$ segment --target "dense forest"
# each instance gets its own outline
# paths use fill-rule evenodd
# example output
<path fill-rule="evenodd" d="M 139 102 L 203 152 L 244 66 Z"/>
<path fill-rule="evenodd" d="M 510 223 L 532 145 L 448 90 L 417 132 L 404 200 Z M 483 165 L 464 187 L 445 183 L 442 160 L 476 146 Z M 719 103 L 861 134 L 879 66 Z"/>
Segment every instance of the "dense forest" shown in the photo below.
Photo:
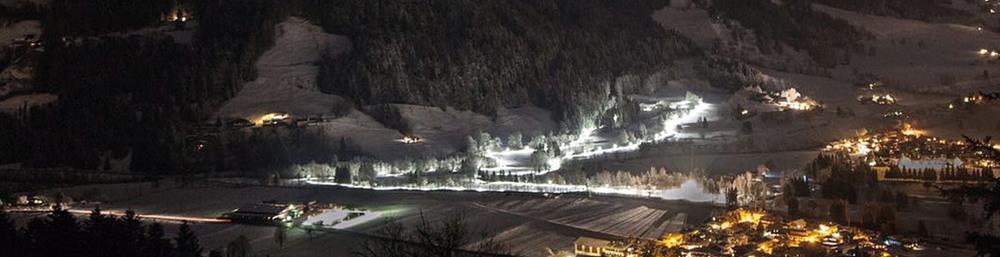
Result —
<path fill-rule="evenodd" d="M 40 17 L 46 30 L 42 38 L 46 49 L 35 58 L 35 90 L 58 95 L 60 100 L 54 107 L 25 109 L 15 114 L 0 114 L 0 144 L 12 147 L 0 147 L 0 163 L 20 162 L 29 167 L 69 167 L 93 169 L 99 166 L 98 155 L 111 151 L 120 156 L 133 151 L 133 169 L 153 171 L 180 170 L 184 162 L 181 149 L 184 135 L 219 104 L 237 92 L 241 83 L 254 77 L 253 63 L 257 56 L 271 45 L 273 27 L 283 15 L 280 9 L 271 7 L 272 1 L 243 1 L 238 4 L 218 1 L 198 1 L 187 4 L 191 12 L 211 18 L 199 20 L 196 42 L 192 45 L 176 43 L 171 37 L 160 34 L 137 36 L 116 36 L 99 34 L 155 23 L 163 15 L 161 5 L 179 7 L 174 0 L 145 1 L 141 4 L 128 4 L 136 1 L 96 1 L 67 1 L 55 0 L 43 12 L 46 17 Z M 142 13 L 140 17 L 104 23 L 99 19 L 82 22 L 62 17 L 84 17 L 97 13 L 118 13 L 131 11 Z"/>
<path fill-rule="evenodd" d="M 531 103 L 548 109 L 571 130 L 604 111 L 625 108 L 627 101 L 608 101 L 637 90 L 670 67 L 676 59 L 700 56 L 689 40 L 658 26 L 648 15 L 667 4 L 664 0 L 631 1 L 561 0 L 488 2 L 461 0 L 425 1 L 356 0 L 232 1 L 161 0 L 151 1 L 101 1 L 53 0 L 48 6 L 17 9 L 23 19 L 38 18 L 46 30 L 42 37 L 45 48 L 35 60 L 35 91 L 59 95 L 59 103 L 49 108 L 27 108 L 15 114 L 0 114 L 0 144 L 14 147 L 0 147 L 0 163 L 20 162 L 27 167 L 68 167 L 90 169 L 101 167 L 100 155 L 133 156 L 132 170 L 163 172 L 190 170 L 193 163 L 216 162 L 214 170 L 247 168 L 240 156 L 252 159 L 269 151 L 253 150 L 254 138 L 238 138 L 228 151 L 245 154 L 192 158 L 187 154 L 189 138 L 219 105 L 239 91 L 241 84 L 256 77 L 253 62 L 273 43 L 274 25 L 291 15 L 304 16 L 333 33 L 349 36 L 355 47 L 348 55 L 321 63 L 321 90 L 347 97 L 359 106 L 398 103 L 450 106 L 493 115 L 498 108 Z M 163 25 L 160 18 L 181 8 L 197 22 L 193 44 L 180 43 L 163 34 L 121 36 L 118 32 Z M 342 152 L 355 152 L 349 144 L 342 141 L 332 147 Z"/>
<path fill-rule="evenodd" d="M 356 47 L 345 57 L 325 63 L 321 80 L 321 88 L 327 92 L 348 97 L 361 105 L 381 103 L 408 103 L 469 109 L 486 114 L 495 114 L 497 108 L 531 103 L 552 110 L 558 121 L 581 119 L 606 107 L 588 102 L 604 101 L 611 86 L 627 92 L 637 90 L 650 75 L 668 68 L 674 60 L 696 55 L 696 50 L 686 38 L 665 30 L 649 18 L 653 11 L 666 5 L 665 1 L 529 0 L 495 2 L 491 1 L 444 0 L 431 2 L 382 0 L 334 1 L 312 0 L 307 2 L 309 17 L 320 22 L 328 32 L 349 36 Z M 619 79 L 631 75 L 637 78 L 630 80 Z"/>

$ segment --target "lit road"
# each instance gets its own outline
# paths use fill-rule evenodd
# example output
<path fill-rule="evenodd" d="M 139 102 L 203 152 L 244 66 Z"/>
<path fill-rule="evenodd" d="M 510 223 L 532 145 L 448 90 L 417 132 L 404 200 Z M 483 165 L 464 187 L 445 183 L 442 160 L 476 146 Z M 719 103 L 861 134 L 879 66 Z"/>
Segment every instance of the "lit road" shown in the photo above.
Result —
<path fill-rule="evenodd" d="M 177 222 L 202 223 L 230 223 L 230 220 L 222 219 L 186 216 L 170 215 L 146 214 L 141 214 L 137 213 L 136 215 L 143 219 L 160 221 Z M 122 217 L 126 215 L 125 212 L 117 211 L 102 210 L 100 214 L 118 217 Z M 89 215 L 93 212 L 91 210 L 69 209 L 68 212 L 79 215 Z"/>

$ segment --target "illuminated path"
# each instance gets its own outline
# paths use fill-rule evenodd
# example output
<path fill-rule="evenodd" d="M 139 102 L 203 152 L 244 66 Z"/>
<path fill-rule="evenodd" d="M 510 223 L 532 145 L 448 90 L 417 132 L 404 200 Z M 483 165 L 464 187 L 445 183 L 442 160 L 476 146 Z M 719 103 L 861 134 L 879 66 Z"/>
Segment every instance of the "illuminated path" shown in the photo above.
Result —
<path fill-rule="evenodd" d="M 708 117 L 715 108 L 712 104 L 705 103 L 700 100 L 695 101 L 683 100 L 671 104 L 672 108 L 687 107 L 686 111 L 681 111 L 669 114 L 669 118 L 662 123 L 661 131 L 655 133 L 652 137 L 641 140 L 641 142 L 624 145 L 613 144 L 607 145 L 612 139 L 604 138 L 595 135 L 596 128 L 584 128 L 575 140 L 566 145 L 560 147 L 565 155 L 550 158 L 545 168 L 538 171 L 530 164 L 531 156 L 535 149 L 529 146 L 524 148 L 497 152 L 493 151 L 487 152 L 485 156 L 494 160 L 498 164 L 494 167 L 485 167 L 480 170 L 491 172 L 509 172 L 513 174 L 543 174 L 560 169 L 565 162 L 576 159 L 586 159 L 611 154 L 637 151 L 641 143 L 657 142 L 672 138 L 680 138 L 684 136 L 676 129 L 679 125 L 699 122 L 700 117 Z"/>
<path fill-rule="evenodd" d="M 668 118 L 659 127 L 660 131 L 636 143 L 621 146 L 608 139 L 595 135 L 596 128 L 585 128 L 572 142 L 560 147 L 565 155 L 548 159 L 548 167 L 537 173 L 530 164 L 531 155 L 536 150 L 530 147 L 496 152 L 492 151 L 484 154 L 496 162 L 496 167 L 485 167 L 480 169 L 485 171 L 506 172 L 513 174 L 542 174 L 559 170 L 564 162 L 579 159 L 593 158 L 604 155 L 637 151 L 641 143 L 660 142 L 665 140 L 696 137 L 696 134 L 684 134 L 677 130 L 679 125 L 697 123 L 700 118 L 713 116 L 715 108 L 713 104 L 705 103 L 699 99 L 693 101 L 683 100 L 670 103 L 671 108 L 684 110 L 668 114 Z M 305 179 L 304 183 L 314 185 L 322 185 L 375 190 L 440 191 L 512 192 L 557 193 L 584 192 L 629 196 L 652 197 L 670 200 L 686 200 L 694 202 L 705 202 L 724 203 L 724 197 L 718 194 L 706 193 L 696 181 L 689 180 L 674 188 L 664 189 L 656 189 L 625 187 L 615 187 L 604 185 L 565 185 L 546 183 L 504 182 L 490 182 L 478 180 L 466 186 L 379 186 L 355 185 Z"/>
<path fill-rule="evenodd" d="M 307 180 L 305 184 L 316 185 L 334 186 L 382 191 L 463 191 L 486 192 L 517 192 L 540 193 L 566 193 L 589 192 L 600 194 L 626 196 L 653 197 L 668 200 L 685 200 L 693 202 L 705 202 L 724 203 L 724 195 L 708 193 L 692 178 L 675 187 L 667 189 L 650 189 L 631 187 L 618 187 L 598 185 L 591 186 L 581 185 L 571 185 L 544 183 L 510 182 L 489 182 L 477 180 L 475 184 L 464 187 L 434 186 L 376 186 L 376 187 Z"/>

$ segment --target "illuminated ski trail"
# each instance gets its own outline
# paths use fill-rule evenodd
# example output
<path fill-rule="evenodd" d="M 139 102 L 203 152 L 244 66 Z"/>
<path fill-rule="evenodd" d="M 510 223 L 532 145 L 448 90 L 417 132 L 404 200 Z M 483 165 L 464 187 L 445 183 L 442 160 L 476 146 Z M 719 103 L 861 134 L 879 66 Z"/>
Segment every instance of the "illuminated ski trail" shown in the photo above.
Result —
<path fill-rule="evenodd" d="M 496 167 L 485 167 L 480 169 L 489 172 L 508 172 L 512 174 L 534 174 L 539 175 L 554 171 L 559 170 L 565 162 L 576 159 L 586 159 L 604 155 L 637 151 L 641 143 L 657 142 L 673 138 L 679 138 L 678 126 L 684 124 L 695 123 L 702 117 L 707 117 L 714 109 L 714 105 L 706 103 L 699 99 L 696 103 L 688 99 L 670 104 L 672 108 L 688 107 L 687 109 L 670 115 L 671 117 L 663 122 L 661 131 L 657 132 L 650 138 L 644 139 L 640 142 L 626 145 L 613 144 L 609 147 L 596 146 L 591 150 L 586 149 L 588 145 L 592 147 L 594 143 L 605 139 L 595 135 L 597 129 L 592 127 L 584 128 L 574 141 L 560 147 L 564 152 L 563 156 L 553 157 L 548 160 L 546 167 L 536 171 L 534 167 L 530 164 L 531 156 L 535 149 L 529 146 L 519 149 L 501 151 L 497 152 L 493 151 L 487 152 L 485 156 L 494 160 Z"/>

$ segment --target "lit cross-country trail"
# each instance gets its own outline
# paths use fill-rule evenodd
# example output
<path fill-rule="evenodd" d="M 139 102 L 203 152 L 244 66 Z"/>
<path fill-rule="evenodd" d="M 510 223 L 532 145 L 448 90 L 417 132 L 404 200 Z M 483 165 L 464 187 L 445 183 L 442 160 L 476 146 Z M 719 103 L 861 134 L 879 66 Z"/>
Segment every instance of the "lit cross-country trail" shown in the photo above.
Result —
<path fill-rule="evenodd" d="M 577 159 L 586 159 L 611 154 L 638 151 L 640 143 L 657 142 L 671 138 L 681 138 L 682 136 L 677 129 L 679 125 L 697 122 L 699 118 L 708 116 L 714 109 L 714 105 L 704 102 L 700 100 L 684 100 L 672 103 L 670 107 L 682 109 L 677 115 L 672 114 L 662 124 L 662 129 L 650 138 L 641 139 L 641 142 L 624 145 L 609 142 L 615 139 L 601 137 L 596 135 L 596 128 L 590 127 L 583 129 L 574 141 L 560 147 L 565 153 L 561 156 L 553 157 L 548 160 L 546 167 L 537 172 L 530 164 L 531 154 L 536 150 L 530 146 L 520 149 L 487 152 L 485 156 L 496 161 L 497 166 L 481 168 L 485 171 L 499 172 L 504 171 L 514 174 L 524 174 L 528 173 L 541 174 L 559 170 L 565 162 Z"/>
<path fill-rule="evenodd" d="M 484 156 L 495 160 L 496 166 L 480 168 L 484 171 L 508 172 L 512 174 L 542 174 L 559 170 L 566 161 L 593 158 L 605 155 L 638 151 L 640 143 L 659 142 L 666 140 L 694 137 L 682 133 L 677 129 L 680 125 L 698 122 L 700 118 L 713 116 L 716 106 L 699 100 L 688 99 L 673 102 L 669 106 L 676 111 L 670 114 L 660 127 L 660 131 L 636 143 L 625 145 L 617 145 L 617 139 L 604 138 L 596 135 L 597 128 L 584 128 L 576 139 L 560 147 L 564 155 L 548 159 L 546 168 L 537 172 L 530 164 L 531 155 L 536 150 L 531 147 L 501 151 L 489 151 Z M 305 179 L 304 183 L 314 185 L 325 185 L 376 190 L 440 191 L 518 192 L 553 193 L 588 192 L 607 194 L 654 197 L 671 200 L 681 199 L 698 202 L 711 202 L 720 203 L 725 200 L 720 194 L 706 193 L 696 181 L 690 180 L 675 188 L 659 189 L 628 187 L 616 187 L 605 185 L 566 185 L 560 184 L 498 181 L 490 182 L 478 180 L 471 184 L 464 186 L 381 186 L 355 185 Z"/>

